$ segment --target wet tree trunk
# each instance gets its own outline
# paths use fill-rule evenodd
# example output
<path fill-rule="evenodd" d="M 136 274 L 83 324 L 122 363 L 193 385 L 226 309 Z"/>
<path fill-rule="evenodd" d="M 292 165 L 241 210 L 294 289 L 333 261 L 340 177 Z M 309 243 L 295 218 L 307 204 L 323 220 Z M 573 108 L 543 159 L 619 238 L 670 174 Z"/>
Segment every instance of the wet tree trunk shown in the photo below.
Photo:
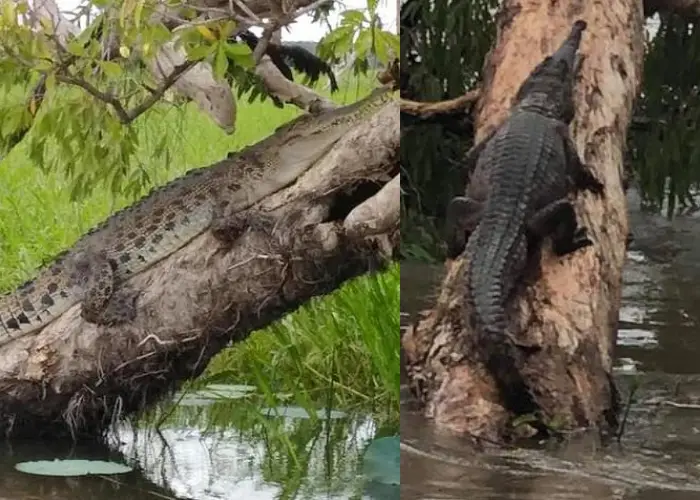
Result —
<path fill-rule="evenodd" d="M 577 212 L 595 245 L 563 258 L 554 257 L 545 242 L 539 268 L 516 292 L 511 322 L 521 344 L 526 345 L 511 370 L 520 375 L 535 402 L 535 412 L 544 423 L 578 427 L 600 426 L 609 430 L 617 426 L 617 394 L 610 376 L 621 289 L 621 273 L 626 251 L 627 211 L 621 183 L 623 151 L 633 102 L 640 85 L 643 57 L 643 16 L 641 2 L 624 0 L 618 2 L 505 0 L 498 18 L 498 39 L 485 64 L 483 92 L 476 107 L 478 141 L 506 117 L 511 98 L 528 72 L 563 40 L 576 18 L 589 22 L 580 48 L 586 59 L 576 90 L 577 116 L 571 128 L 581 158 L 595 169 L 598 178 L 605 184 L 606 195 L 602 200 L 583 193 L 576 201 Z M 426 414 L 440 426 L 462 434 L 500 440 L 512 436 L 511 422 L 519 413 L 503 399 L 497 374 L 489 372 L 480 360 L 489 346 L 475 344 L 464 298 L 466 260 L 463 256 L 450 263 L 434 309 L 424 312 L 421 319 L 407 331 L 403 339 L 411 387 L 425 405 Z"/>
<path fill-rule="evenodd" d="M 15 436 L 61 435 L 70 432 L 93 435 L 105 429 L 113 419 L 140 410 L 177 388 L 182 381 L 199 375 L 213 356 L 229 343 L 243 341 L 251 331 L 262 328 L 318 295 L 328 293 L 350 278 L 378 269 L 397 254 L 399 218 L 398 150 L 400 141 L 398 103 L 392 101 L 366 122 L 347 133 L 325 157 L 289 187 L 265 199 L 251 210 L 248 230 L 228 249 L 207 231 L 169 257 L 130 279 L 127 285 L 138 291 L 137 318 L 127 325 L 107 327 L 86 323 L 80 316 L 80 303 L 35 334 L 19 338 L 0 348 L 0 434 Z"/>

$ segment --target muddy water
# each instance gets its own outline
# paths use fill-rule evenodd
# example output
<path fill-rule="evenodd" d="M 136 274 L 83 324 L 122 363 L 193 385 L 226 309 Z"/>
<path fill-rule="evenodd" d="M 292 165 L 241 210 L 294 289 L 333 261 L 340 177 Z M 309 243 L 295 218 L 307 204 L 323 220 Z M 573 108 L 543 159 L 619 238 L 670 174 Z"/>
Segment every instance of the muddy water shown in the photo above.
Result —
<path fill-rule="evenodd" d="M 437 499 L 521 499 L 700 500 L 700 341 L 700 233 L 700 217 L 677 218 L 671 223 L 662 217 L 643 214 L 633 208 L 629 216 L 636 239 L 630 247 L 624 274 L 624 285 L 616 357 L 616 380 L 625 395 L 630 385 L 640 383 L 621 445 L 600 449 L 593 439 L 580 438 L 565 448 L 547 451 L 513 450 L 488 455 L 471 453 L 465 443 L 439 434 L 406 402 L 401 410 L 402 470 L 401 498 L 410 500 Z M 415 311 L 431 303 L 431 291 L 439 283 L 442 267 L 401 263 L 402 310 L 406 321 Z M 638 206 L 633 192 L 630 197 L 631 207 Z"/>

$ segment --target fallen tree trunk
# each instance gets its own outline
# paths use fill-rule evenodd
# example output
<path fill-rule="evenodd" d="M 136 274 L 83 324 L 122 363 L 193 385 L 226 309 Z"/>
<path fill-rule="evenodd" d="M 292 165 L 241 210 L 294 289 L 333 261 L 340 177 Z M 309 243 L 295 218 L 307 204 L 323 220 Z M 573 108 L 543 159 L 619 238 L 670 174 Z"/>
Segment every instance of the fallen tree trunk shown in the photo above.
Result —
<path fill-rule="evenodd" d="M 0 432 L 14 436 L 48 434 L 96 434 L 106 428 L 114 418 L 138 411 L 177 388 L 181 381 L 200 375 L 210 358 L 231 342 L 242 342 L 251 332 L 274 321 L 317 295 L 328 293 L 348 279 L 382 267 L 392 256 L 398 243 L 399 198 L 394 185 L 398 185 L 399 105 L 394 101 L 344 136 L 326 156 L 292 185 L 253 207 L 249 229 L 227 250 L 207 231 L 178 251 L 128 282 L 140 292 L 137 319 L 123 326 L 101 327 L 82 321 L 78 304 L 37 333 L 20 338 L 0 349 Z"/>
<path fill-rule="evenodd" d="M 506 117 L 511 99 L 530 70 L 559 44 L 577 18 L 589 22 L 580 49 L 586 60 L 576 90 L 577 116 L 571 129 L 580 155 L 605 185 L 605 196 L 600 199 L 585 193 L 576 200 L 577 212 L 595 245 L 561 259 L 553 256 L 546 243 L 543 249 L 539 275 L 518 286 L 510 321 L 523 349 L 511 370 L 519 374 L 534 403 L 533 413 L 544 426 L 585 427 L 600 425 L 610 431 L 617 426 L 617 393 L 610 377 L 621 289 L 621 271 L 625 258 L 627 227 L 626 206 L 621 182 L 623 150 L 634 98 L 640 85 L 643 54 L 643 17 L 641 3 L 629 0 L 605 4 L 585 1 L 555 2 L 505 0 L 499 17 L 497 42 L 486 63 L 481 97 L 476 107 L 478 143 Z M 435 307 L 406 332 L 403 341 L 411 387 L 425 406 L 425 413 L 441 426 L 455 432 L 499 441 L 513 436 L 512 419 L 523 416 L 506 402 L 500 389 L 509 382 L 497 379 L 480 360 L 485 359 L 487 346 L 477 344 L 465 299 L 466 284 L 464 278 L 467 262 L 463 255 L 449 264 Z"/>

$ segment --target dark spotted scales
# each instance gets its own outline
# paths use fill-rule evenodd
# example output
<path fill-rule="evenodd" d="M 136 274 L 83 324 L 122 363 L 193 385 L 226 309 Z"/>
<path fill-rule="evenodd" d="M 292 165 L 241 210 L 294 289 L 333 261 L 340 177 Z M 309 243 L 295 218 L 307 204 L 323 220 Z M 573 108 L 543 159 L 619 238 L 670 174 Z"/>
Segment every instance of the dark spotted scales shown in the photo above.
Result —
<path fill-rule="evenodd" d="M 210 167 L 194 170 L 162 187 L 155 189 L 139 202 L 115 214 L 83 236 L 71 249 L 60 254 L 34 278 L 0 299 L 0 345 L 39 329 L 55 319 L 75 304 L 82 303 L 82 317 L 88 321 L 100 324 L 113 324 L 128 321 L 135 316 L 135 294 L 123 282 L 173 253 L 200 234 L 211 228 L 215 234 L 225 234 L 227 242 L 235 239 L 242 230 L 236 215 L 277 191 L 291 184 L 331 149 L 336 142 L 351 129 L 373 114 L 392 98 L 391 90 L 385 87 L 376 90 L 359 102 L 317 116 L 303 115 L 277 130 L 275 134 Z"/>
<path fill-rule="evenodd" d="M 509 116 L 497 130 L 471 150 L 466 159 L 467 168 L 475 165 L 466 194 L 451 201 L 447 212 L 446 237 L 449 255 L 454 258 L 465 250 L 469 258 L 467 274 L 467 296 L 474 309 L 481 335 L 507 337 L 506 304 L 516 284 L 520 280 L 530 256 L 545 236 L 551 237 L 554 252 L 561 256 L 592 244 L 586 233 L 586 228 L 578 226 L 570 195 L 584 189 L 601 195 L 603 191 L 603 185 L 595 179 L 581 160 L 570 137 L 568 127 L 574 116 L 573 89 L 578 67 L 576 55 L 586 23 L 578 20 L 559 49 L 536 67 L 521 85 Z"/>

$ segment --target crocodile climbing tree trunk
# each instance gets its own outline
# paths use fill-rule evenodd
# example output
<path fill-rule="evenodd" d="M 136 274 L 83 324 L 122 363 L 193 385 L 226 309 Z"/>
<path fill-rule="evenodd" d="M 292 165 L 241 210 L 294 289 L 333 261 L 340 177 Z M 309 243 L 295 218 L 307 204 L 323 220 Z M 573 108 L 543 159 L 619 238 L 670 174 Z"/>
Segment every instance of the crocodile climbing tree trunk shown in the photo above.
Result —
<path fill-rule="evenodd" d="M 477 343 L 465 298 L 467 258 L 464 254 L 449 264 L 435 307 L 427 312 L 403 336 L 411 387 L 425 405 L 425 413 L 434 419 L 437 425 L 464 434 L 499 440 L 512 436 L 510 425 L 519 414 L 502 396 L 506 391 L 528 391 L 535 404 L 528 413 L 537 414 L 543 423 L 579 427 L 599 426 L 610 431 L 617 426 L 617 394 L 610 376 L 621 289 L 621 272 L 625 256 L 627 228 L 626 204 L 621 183 L 623 150 L 633 102 L 640 85 L 643 57 L 643 16 L 641 2 L 624 0 L 618 2 L 505 0 L 499 13 L 497 42 L 485 64 L 481 98 L 476 107 L 478 143 L 506 117 L 512 99 L 524 78 L 546 55 L 551 54 L 578 18 L 589 23 L 579 52 L 585 57 L 575 92 L 577 115 L 570 129 L 580 155 L 606 187 L 602 198 L 584 192 L 574 201 L 581 223 L 587 227 L 594 245 L 564 257 L 555 257 L 545 242 L 538 267 L 528 273 L 528 280 L 516 288 L 511 328 L 522 347 L 511 368 L 521 376 L 502 381 L 480 361 L 487 358 L 486 347 Z M 525 386 L 504 388 L 510 380 L 521 378 Z"/>

